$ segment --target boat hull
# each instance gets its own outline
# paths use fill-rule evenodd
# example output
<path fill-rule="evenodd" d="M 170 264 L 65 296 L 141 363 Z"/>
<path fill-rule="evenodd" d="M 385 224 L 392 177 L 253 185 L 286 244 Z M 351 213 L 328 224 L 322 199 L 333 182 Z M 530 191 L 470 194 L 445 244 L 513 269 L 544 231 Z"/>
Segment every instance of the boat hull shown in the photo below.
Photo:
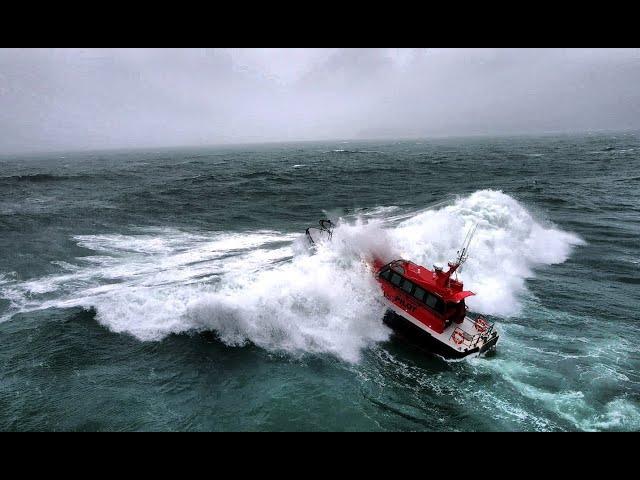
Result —
<path fill-rule="evenodd" d="M 473 348 L 466 351 L 459 351 L 445 344 L 391 309 L 388 309 L 384 316 L 384 323 L 394 330 L 394 333 L 406 341 L 429 353 L 437 355 L 447 359 L 461 359 L 473 355 L 477 355 L 486 354 L 495 350 L 496 344 L 499 338 L 498 334 L 480 347 Z"/>

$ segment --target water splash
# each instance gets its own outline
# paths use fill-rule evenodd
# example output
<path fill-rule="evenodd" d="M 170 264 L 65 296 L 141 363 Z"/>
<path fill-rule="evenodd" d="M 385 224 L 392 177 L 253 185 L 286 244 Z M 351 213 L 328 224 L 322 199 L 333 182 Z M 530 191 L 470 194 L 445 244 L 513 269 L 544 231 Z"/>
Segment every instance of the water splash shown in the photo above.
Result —
<path fill-rule="evenodd" d="M 212 330 L 228 345 L 243 345 L 250 342 L 267 349 L 291 352 L 329 353 L 349 362 L 357 362 L 366 346 L 388 339 L 389 331 L 381 322 L 384 308 L 378 300 L 380 294 L 365 262 L 374 255 L 390 260 L 401 256 L 426 265 L 453 259 L 470 225 L 479 224 L 470 257 L 461 274 L 466 286 L 479 294 L 469 302 L 473 309 L 487 314 L 512 315 L 520 308 L 519 298 L 525 289 L 525 279 L 532 276 L 536 265 L 563 262 L 580 239 L 574 235 L 540 223 L 516 200 L 502 192 L 483 190 L 439 208 L 399 215 L 397 207 L 376 209 L 372 215 L 341 221 L 334 232 L 333 242 L 319 244 L 315 254 L 310 255 L 300 234 L 266 231 L 239 233 L 190 233 L 172 229 L 145 229 L 134 235 L 88 235 L 75 237 L 77 244 L 97 254 L 77 259 L 77 263 L 61 265 L 62 273 L 22 282 L 0 282 L 0 296 L 11 300 L 11 313 L 76 306 L 96 308 L 98 321 L 114 331 L 133 335 L 142 340 L 158 340 L 172 333 Z"/>

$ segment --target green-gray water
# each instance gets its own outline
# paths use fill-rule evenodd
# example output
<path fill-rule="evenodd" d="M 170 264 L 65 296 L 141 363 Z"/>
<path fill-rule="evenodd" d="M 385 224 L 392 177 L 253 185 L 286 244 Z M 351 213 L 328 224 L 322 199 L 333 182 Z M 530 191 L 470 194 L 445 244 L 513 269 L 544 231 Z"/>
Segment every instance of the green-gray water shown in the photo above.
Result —
<path fill-rule="evenodd" d="M 319 143 L 34 155 L 0 158 L 0 430 L 637 430 L 640 426 L 640 334 L 640 138 L 636 132 L 598 135 Z M 461 275 L 466 287 L 479 293 L 468 303 L 473 311 L 488 314 L 502 333 L 496 356 L 452 363 L 428 356 L 392 336 L 383 323 L 377 291 L 361 260 L 369 251 L 379 250 L 427 265 L 451 259 L 470 225 L 479 223 L 470 258 Z M 300 236 L 304 229 L 326 215 L 342 219 L 332 243 L 310 256 Z"/>

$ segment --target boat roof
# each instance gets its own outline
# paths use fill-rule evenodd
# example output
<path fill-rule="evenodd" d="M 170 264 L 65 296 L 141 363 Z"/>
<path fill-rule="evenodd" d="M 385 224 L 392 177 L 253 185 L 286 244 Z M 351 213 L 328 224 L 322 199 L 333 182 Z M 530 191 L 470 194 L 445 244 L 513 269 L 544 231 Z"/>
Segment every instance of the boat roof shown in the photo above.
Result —
<path fill-rule="evenodd" d="M 389 266 L 400 273 L 406 278 L 425 289 L 442 297 L 444 301 L 448 302 L 457 303 L 467 297 L 475 294 L 470 291 L 464 291 L 462 282 L 451 278 L 447 279 L 447 274 L 440 271 L 439 273 L 407 260 L 401 259 L 390 263 Z"/>

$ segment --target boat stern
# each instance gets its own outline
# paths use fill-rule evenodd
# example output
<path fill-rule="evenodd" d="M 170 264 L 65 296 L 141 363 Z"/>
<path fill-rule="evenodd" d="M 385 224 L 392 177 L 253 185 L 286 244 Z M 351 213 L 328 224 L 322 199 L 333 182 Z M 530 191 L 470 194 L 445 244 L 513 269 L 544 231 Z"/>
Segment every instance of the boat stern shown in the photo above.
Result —
<path fill-rule="evenodd" d="M 495 327 L 494 323 L 490 322 L 482 315 L 478 315 L 476 319 L 466 316 L 461 324 L 454 324 L 450 326 L 451 333 L 448 339 L 449 346 L 464 356 L 475 353 L 482 355 L 495 352 L 497 343 L 499 339 L 499 335 Z"/>

